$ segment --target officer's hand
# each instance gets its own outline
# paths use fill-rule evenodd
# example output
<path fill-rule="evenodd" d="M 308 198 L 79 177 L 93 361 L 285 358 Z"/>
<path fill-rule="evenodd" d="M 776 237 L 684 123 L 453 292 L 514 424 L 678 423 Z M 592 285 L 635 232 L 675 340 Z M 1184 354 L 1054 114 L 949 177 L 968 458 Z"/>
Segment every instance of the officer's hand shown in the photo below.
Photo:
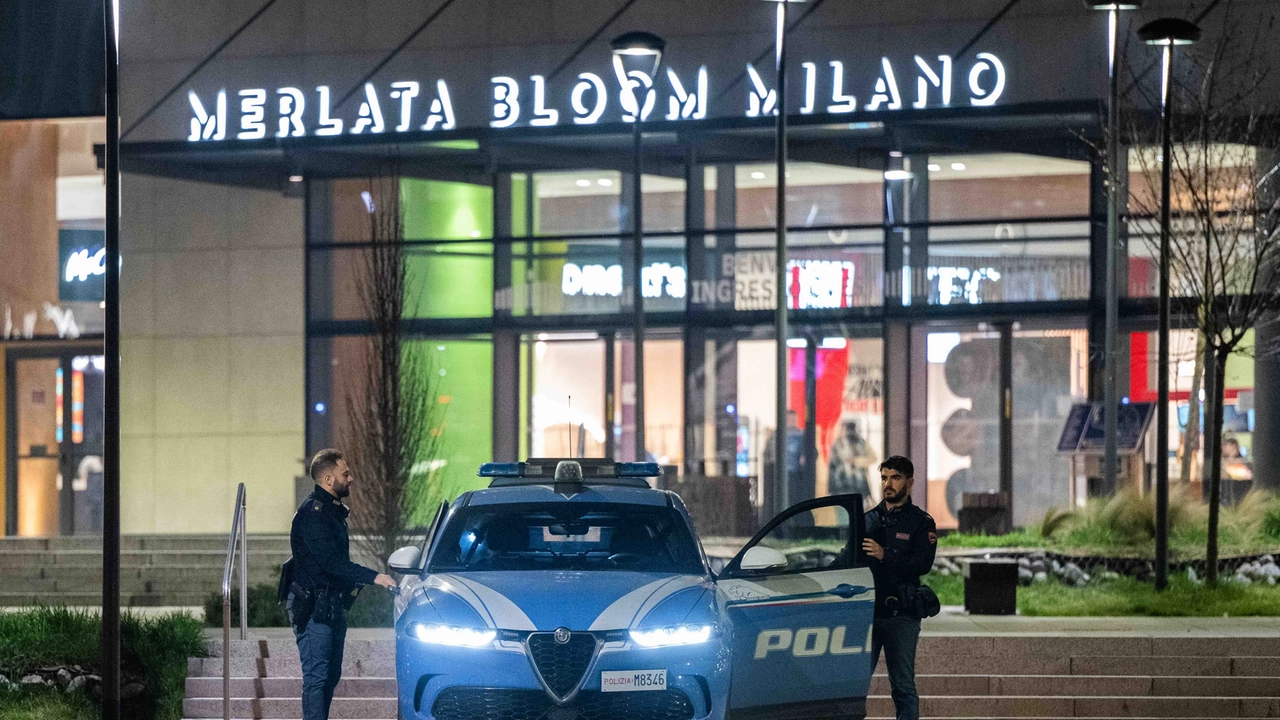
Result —
<path fill-rule="evenodd" d="M 884 548 L 871 539 L 863 539 L 862 548 L 865 554 L 878 560 L 883 560 L 884 554 Z"/>
<path fill-rule="evenodd" d="M 398 588 L 398 583 L 390 576 L 386 574 L 378 574 L 374 581 L 375 584 L 391 590 Z"/>

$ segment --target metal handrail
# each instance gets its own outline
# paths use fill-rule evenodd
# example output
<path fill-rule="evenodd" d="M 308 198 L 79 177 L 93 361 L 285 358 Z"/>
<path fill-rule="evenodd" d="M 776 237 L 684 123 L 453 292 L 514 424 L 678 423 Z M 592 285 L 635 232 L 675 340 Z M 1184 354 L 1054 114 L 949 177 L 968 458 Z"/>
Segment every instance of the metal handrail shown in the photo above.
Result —
<path fill-rule="evenodd" d="M 223 720 L 230 720 L 230 650 L 231 584 L 235 557 L 238 543 L 240 552 L 240 640 L 247 640 L 247 568 L 246 491 L 244 483 L 239 483 L 238 488 L 222 583 L 223 607 Z"/>

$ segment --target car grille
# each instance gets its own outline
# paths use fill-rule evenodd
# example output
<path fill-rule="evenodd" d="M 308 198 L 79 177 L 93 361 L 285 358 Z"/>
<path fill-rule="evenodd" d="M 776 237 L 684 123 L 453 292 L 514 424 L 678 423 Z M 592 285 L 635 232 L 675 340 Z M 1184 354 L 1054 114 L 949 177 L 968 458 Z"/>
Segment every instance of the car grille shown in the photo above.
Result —
<path fill-rule="evenodd" d="M 690 720 L 695 714 L 687 695 L 678 690 L 605 693 L 594 691 L 581 692 L 569 705 L 558 706 L 544 693 L 536 690 L 454 687 L 441 692 L 432 707 L 432 715 L 438 720 L 616 720 Z"/>
<path fill-rule="evenodd" d="M 592 662 L 597 647 L 596 638 L 590 633 L 572 633 L 568 642 L 561 644 L 556 641 L 553 633 L 531 633 L 527 640 L 528 648 L 534 664 L 548 690 L 558 699 L 564 699 L 577 688 Z"/>

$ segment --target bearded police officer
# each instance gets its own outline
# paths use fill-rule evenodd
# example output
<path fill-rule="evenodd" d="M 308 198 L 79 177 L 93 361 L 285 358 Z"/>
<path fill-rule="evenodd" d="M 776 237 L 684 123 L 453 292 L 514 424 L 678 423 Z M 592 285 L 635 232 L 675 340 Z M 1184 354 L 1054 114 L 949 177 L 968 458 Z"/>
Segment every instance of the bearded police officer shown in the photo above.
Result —
<path fill-rule="evenodd" d="M 926 512 L 911 502 L 914 469 L 911 460 L 901 456 L 890 456 L 879 467 L 883 501 L 865 514 L 866 532 L 862 550 L 869 559 L 875 583 L 876 602 L 872 641 L 872 668 L 876 666 L 883 648 L 897 720 L 919 720 L 919 700 L 915 684 L 915 656 L 922 618 L 938 613 L 937 598 L 927 586 L 922 586 L 919 578 L 931 569 L 935 555 L 937 537 L 935 522 Z"/>
<path fill-rule="evenodd" d="M 293 558 L 287 573 L 288 585 L 287 606 L 299 649 L 303 674 L 302 715 L 304 720 L 327 720 L 334 690 L 340 680 L 346 631 L 346 613 L 362 585 L 376 584 L 393 590 L 398 586 L 392 577 L 351 562 L 346 518 L 350 510 L 340 501 L 349 495 L 354 478 L 341 453 L 333 449 L 324 449 L 314 456 L 308 472 L 317 486 L 293 517 L 290 539 Z"/>

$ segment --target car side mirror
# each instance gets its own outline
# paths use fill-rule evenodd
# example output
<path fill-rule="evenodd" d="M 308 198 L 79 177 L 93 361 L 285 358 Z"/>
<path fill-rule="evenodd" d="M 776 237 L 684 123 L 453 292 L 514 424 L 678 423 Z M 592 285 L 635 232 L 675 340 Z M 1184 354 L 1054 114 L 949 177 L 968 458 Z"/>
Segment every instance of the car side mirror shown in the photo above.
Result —
<path fill-rule="evenodd" d="M 755 571 L 781 569 L 785 569 L 788 563 L 785 555 L 776 549 L 762 546 L 755 546 L 748 549 L 744 555 L 740 564 L 740 569 L 746 571 Z"/>
<path fill-rule="evenodd" d="M 417 546 L 407 546 L 398 549 L 392 553 L 388 561 L 388 565 L 391 570 L 401 573 L 416 573 L 419 571 L 418 564 L 421 552 Z"/>

